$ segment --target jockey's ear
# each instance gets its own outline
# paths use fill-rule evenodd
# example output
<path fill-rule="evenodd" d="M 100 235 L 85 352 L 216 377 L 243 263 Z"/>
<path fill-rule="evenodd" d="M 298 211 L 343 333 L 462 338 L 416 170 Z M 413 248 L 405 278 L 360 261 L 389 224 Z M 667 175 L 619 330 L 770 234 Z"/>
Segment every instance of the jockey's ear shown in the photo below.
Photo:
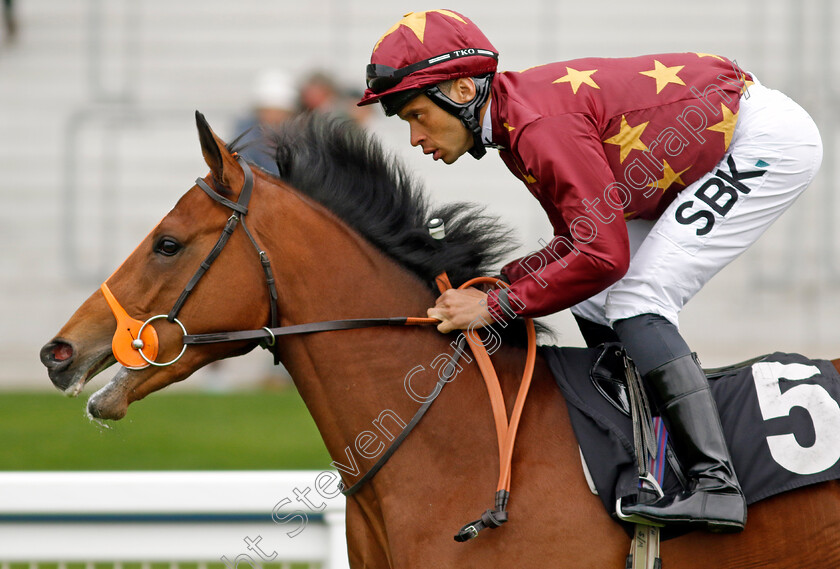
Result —
<path fill-rule="evenodd" d="M 203 114 L 196 110 L 196 122 L 203 156 L 215 179 L 227 188 L 234 191 L 240 187 L 243 174 L 242 169 L 233 155 L 228 151 L 224 142 L 213 132 Z"/>
<path fill-rule="evenodd" d="M 466 103 L 473 100 L 476 95 L 476 86 L 472 79 L 468 77 L 462 77 L 452 81 L 450 92 L 446 94 L 456 103 Z"/>

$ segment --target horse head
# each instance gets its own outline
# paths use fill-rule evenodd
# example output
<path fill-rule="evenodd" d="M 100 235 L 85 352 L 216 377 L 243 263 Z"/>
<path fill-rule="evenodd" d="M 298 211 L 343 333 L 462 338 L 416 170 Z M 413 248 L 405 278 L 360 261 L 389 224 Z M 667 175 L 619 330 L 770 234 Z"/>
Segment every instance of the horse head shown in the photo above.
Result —
<path fill-rule="evenodd" d="M 116 362 L 122 364 L 111 382 L 91 396 L 87 411 L 95 418 L 120 419 L 130 403 L 186 377 L 207 363 L 246 352 L 260 344 L 270 345 L 295 378 L 302 395 L 321 379 L 311 360 L 343 359 L 338 368 L 368 365 L 369 355 L 383 352 L 379 337 L 369 347 L 358 343 L 365 334 L 352 334 L 354 345 L 339 350 L 330 334 L 274 338 L 272 329 L 332 320 L 424 316 L 436 293 L 435 276 L 446 270 L 454 287 L 486 271 L 511 248 L 507 229 L 467 204 L 449 204 L 433 210 L 411 176 L 369 136 L 349 123 L 309 115 L 288 122 L 268 143 L 275 148 L 279 178 L 252 166 L 214 134 L 202 115 L 196 114 L 202 153 L 211 172 L 190 189 L 96 293 L 92 294 L 40 353 L 53 384 L 68 395 L 77 396 L 92 377 Z M 194 343 L 195 337 L 266 329 L 269 334 L 219 343 Z M 438 218 L 446 221 L 445 239 L 431 237 L 427 223 Z M 448 343 L 444 337 L 424 332 L 425 342 Z M 391 340 L 400 343 L 408 336 L 400 334 Z"/>
<path fill-rule="evenodd" d="M 123 365 L 109 383 L 90 398 L 87 411 L 95 418 L 118 419 L 124 416 L 130 403 L 188 376 L 195 370 L 212 361 L 246 352 L 254 347 L 255 343 L 203 346 L 183 352 L 182 337 L 187 332 L 247 326 L 262 327 L 268 320 L 269 300 L 261 263 L 247 234 L 234 228 L 231 217 L 245 217 L 242 213 L 225 206 L 224 202 L 237 203 L 251 174 L 213 131 L 200 113 L 195 113 L 203 157 L 210 169 L 209 174 L 186 193 L 99 290 L 88 298 L 53 339 L 42 348 L 40 355 L 54 385 L 69 395 L 76 396 L 90 379 L 119 360 Z M 176 317 L 168 318 L 190 280 L 224 232 L 230 231 L 224 254 L 215 259 L 214 267 L 181 304 Z M 216 194 L 211 200 L 205 194 L 208 190 Z M 260 191 L 258 180 L 253 194 Z M 171 366 L 158 364 L 172 361 Z"/>

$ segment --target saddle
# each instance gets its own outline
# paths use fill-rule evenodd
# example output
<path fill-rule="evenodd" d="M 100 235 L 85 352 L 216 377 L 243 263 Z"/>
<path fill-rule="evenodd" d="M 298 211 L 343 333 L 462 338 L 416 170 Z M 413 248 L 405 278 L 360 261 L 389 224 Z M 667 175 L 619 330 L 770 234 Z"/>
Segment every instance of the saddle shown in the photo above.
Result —
<path fill-rule="evenodd" d="M 626 353 L 621 345 L 616 343 L 606 343 L 598 348 L 599 352 L 589 372 L 589 376 L 596 389 L 611 404 L 628 417 L 631 415 L 629 391 L 626 379 Z M 715 368 L 703 368 L 707 379 L 711 381 L 728 375 L 740 373 L 746 368 L 757 362 L 764 361 L 770 356 L 766 354 L 736 364 Z"/>
<path fill-rule="evenodd" d="M 812 484 L 840 478 L 840 406 L 840 376 L 830 361 L 809 359 L 801 355 L 776 352 L 730 366 L 706 370 L 738 477 L 749 504 L 782 492 Z M 640 470 L 637 447 L 631 418 L 633 403 L 627 379 L 627 358 L 620 344 L 609 343 L 593 349 L 548 347 L 540 348 L 565 399 L 590 484 L 601 500 L 606 510 L 630 532 L 633 528 L 616 514 L 617 499 L 638 494 Z M 667 433 L 653 410 L 653 424 L 660 427 L 654 438 L 658 444 L 648 470 L 658 475 L 657 481 L 665 495 L 681 491 L 685 480 L 678 462 L 667 446 Z M 662 533 L 662 540 L 680 535 L 665 528 Z"/>

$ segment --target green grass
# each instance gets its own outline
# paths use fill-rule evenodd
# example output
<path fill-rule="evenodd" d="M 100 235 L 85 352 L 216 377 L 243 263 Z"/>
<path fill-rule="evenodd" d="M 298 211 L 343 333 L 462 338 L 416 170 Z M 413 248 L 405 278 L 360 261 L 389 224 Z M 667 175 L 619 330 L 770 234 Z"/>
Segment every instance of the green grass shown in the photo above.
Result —
<path fill-rule="evenodd" d="M 125 418 L 106 429 L 88 420 L 85 414 L 86 398 L 69 399 L 54 392 L 0 392 L 0 471 L 29 470 L 130 470 L 225 469 L 245 470 L 260 469 L 323 469 L 329 467 L 330 460 L 314 424 L 298 394 L 292 388 L 281 391 L 219 393 L 157 393 L 131 406 Z"/>

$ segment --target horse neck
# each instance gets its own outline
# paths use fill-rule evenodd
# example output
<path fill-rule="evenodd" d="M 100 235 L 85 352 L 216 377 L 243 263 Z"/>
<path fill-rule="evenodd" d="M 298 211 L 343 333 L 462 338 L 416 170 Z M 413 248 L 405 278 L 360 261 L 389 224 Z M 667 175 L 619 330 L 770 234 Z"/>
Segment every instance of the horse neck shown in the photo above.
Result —
<path fill-rule="evenodd" d="M 498 445 L 486 389 L 475 364 L 465 366 L 437 397 L 434 390 L 439 374 L 434 362 L 452 355 L 454 336 L 439 334 L 432 326 L 376 328 L 287 337 L 281 343 L 281 356 L 312 415 L 334 463 L 348 485 L 355 483 L 374 466 L 421 405 L 411 394 L 435 398 L 433 408 L 382 470 L 353 498 L 353 509 L 348 511 L 348 527 L 354 526 L 351 549 L 389 551 L 386 523 L 407 519 L 412 526 L 418 515 L 428 511 L 427 495 L 439 479 L 451 480 L 467 472 L 473 495 L 486 488 L 488 500 L 499 472 L 486 466 L 498 459 Z M 424 283 L 369 244 L 326 211 L 299 198 L 284 205 L 286 230 L 279 231 L 274 241 L 280 252 L 276 257 L 284 325 L 330 319 L 394 316 L 424 316 L 436 294 Z M 525 360 L 524 350 L 502 347 L 492 356 L 510 410 Z M 464 452 L 463 431 L 468 430 L 469 452 Z M 396 501 L 381 498 L 398 494 L 403 498 Z M 281 259 L 294 259 L 294 267 Z M 412 389 L 405 387 L 409 377 Z"/>
<path fill-rule="evenodd" d="M 291 190 L 274 191 L 272 198 L 278 202 L 270 205 L 255 204 L 251 211 L 272 211 L 272 217 L 259 225 L 259 234 L 271 242 L 266 244 L 272 258 L 278 288 L 281 324 L 286 325 L 338 319 L 406 316 L 425 316 L 426 309 L 434 303 L 435 294 L 417 277 L 397 264 L 324 208 Z M 416 365 L 427 365 L 434 356 L 446 350 L 451 340 L 439 334 L 431 327 L 400 327 L 342 331 L 287 337 L 282 341 L 281 358 L 291 374 L 333 457 L 344 462 L 345 448 L 385 410 L 396 406 L 405 409 L 416 405 L 406 394 L 403 386 L 405 374 Z M 399 410 L 401 418 L 411 412 Z"/>

